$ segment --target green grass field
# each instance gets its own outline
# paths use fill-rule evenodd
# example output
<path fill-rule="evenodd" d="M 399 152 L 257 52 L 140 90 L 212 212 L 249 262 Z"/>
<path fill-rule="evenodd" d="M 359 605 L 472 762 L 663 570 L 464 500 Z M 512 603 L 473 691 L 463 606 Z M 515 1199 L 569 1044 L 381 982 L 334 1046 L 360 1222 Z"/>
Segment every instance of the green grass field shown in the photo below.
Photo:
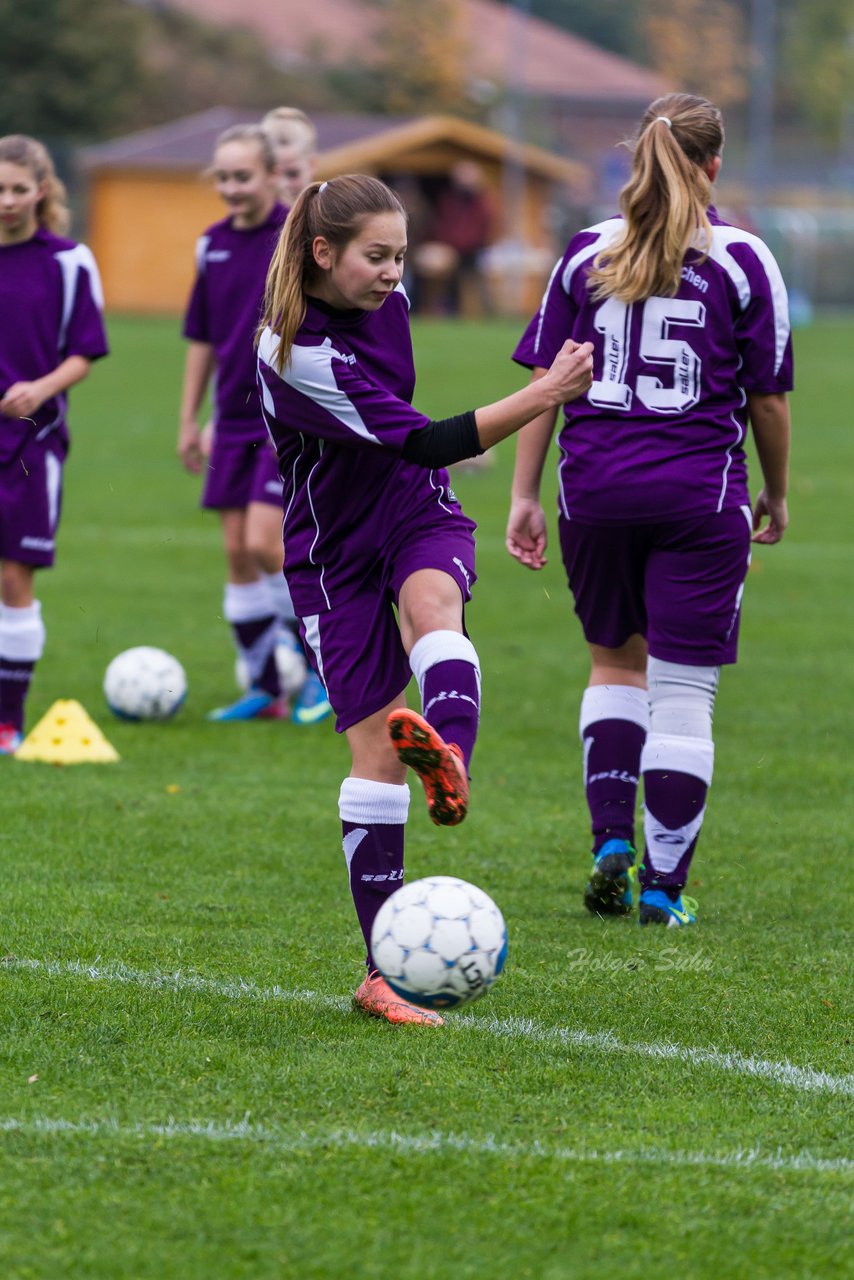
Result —
<path fill-rule="evenodd" d="M 576 720 L 587 664 L 556 553 L 542 575 L 523 572 L 502 550 L 513 445 L 502 445 L 491 471 L 459 474 L 456 489 L 479 525 L 479 583 L 468 621 L 484 667 L 484 709 L 469 820 L 456 831 L 432 828 L 414 782 L 407 874 L 458 873 L 490 891 L 508 919 L 511 958 L 494 993 L 439 1031 L 384 1026 L 351 1010 L 363 954 L 346 883 L 336 802 L 348 752 L 330 726 L 208 725 L 204 713 L 233 692 L 233 651 L 221 613 L 223 563 L 215 521 L 197 511 L 197 482 L 182 473 L 173 451 L 183 349 L 173 321 L 113 320 L 113 354 L 75 394 L 58 566 L 39 580 L 49 640 L 30 698 L 30 726 L 57 698 L 79 698 L 123 756 L 120 764 L 60 768 L 0 759 L 3 852 L 0 1265 L 8 1280 L 277 1277 L 465 1280 L 469 1277 L 773 1278 L 851 1276 L 852 1139 L 851 954 L 851 546 L 854 446 L 850 425 L 851 324 L 829 321 L 798 333 L 791 527 L 781 547 L 757 549 L 747 589 L 740 665 L 725 672 L 717 708 L 717 774 L 690 890 L 700 901 L 700 924 L 679 933 L 590 918 L 580 905 L 589 848 Z M 518 325 L 417 325 L 418 405 L 438 416 L 494 399 L 522 381 L 507 359 Z M 118 651 L 141 642 L 167 647 L 185 663 L 191 687 L 186 709 L 168 725 L 132 726 L 111 719 L 100 692 L 104 667 Z"/>

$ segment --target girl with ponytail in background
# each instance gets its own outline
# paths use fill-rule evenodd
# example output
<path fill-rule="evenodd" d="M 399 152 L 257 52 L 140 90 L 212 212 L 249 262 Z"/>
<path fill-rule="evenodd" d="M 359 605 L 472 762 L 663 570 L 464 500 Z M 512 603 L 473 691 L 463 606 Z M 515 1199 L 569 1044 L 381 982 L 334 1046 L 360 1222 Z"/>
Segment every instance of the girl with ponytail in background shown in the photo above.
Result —
<path fill-rule="evenodd" d="M 581 705 L 584 779 L 593 835 L 593 865 L 584 903 L 596 915 L 627 914 L 637 905 L 640 924 L 693 925 L 697 903 L 682 895 L 703 820 L 713 768 L 712 716 L 721 665 L 735 662 L 741 601 L 752 542 L 776 544 L 786 529 L 792 355 L 786 292 L 776 261 L 760 238 L 721 221 L 710 200 L 721 165 L 724 137 L 720 112 L 704 98 L 674 93 L 652 103 L 639 125 L 630 178 L 620 197 L 621 214 L 573 236 L 513 357 L 540 378 L 565 339 L 593 343 L 594 380 L 587 394 L 567 406 L 559 437 L 559 532 L 563 562 L 591 657 L 591 675 Z M 557 417 L 552 409 L 523 429 L 518 442 L 506 547 L 523 564 L 535 571 L 545 565 L 546 524 L 539 498 L 541 475 Z M 764 481 L 751 512 L 744 446 L 751 426 Z M 636 867 L 634 813 L 639 777 L 644 781 L 644 853 Z"/>

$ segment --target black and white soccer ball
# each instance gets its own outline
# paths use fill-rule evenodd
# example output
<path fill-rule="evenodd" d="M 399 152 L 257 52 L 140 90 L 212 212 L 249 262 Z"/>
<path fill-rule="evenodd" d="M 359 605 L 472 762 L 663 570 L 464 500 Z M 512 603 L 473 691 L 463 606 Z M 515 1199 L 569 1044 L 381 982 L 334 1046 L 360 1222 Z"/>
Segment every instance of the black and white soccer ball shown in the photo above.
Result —
<path fill-rule="evenodd" d="M 112 660 L 106 670 L 103 687 L 107 703 L 111 711 L 119 718 L 132 721 L 161 721 L 173 717 L 184 702 L 187 692 L 187 681 L 184 668 L 174 656 L 159 648 L 148 646 L 138 646 L 122 652 Z"/>
<path fill-rule="evenodd" d="M 406 1001 L 430 1009 L 450 1009 L 463 1007 L 487 993 L 502 973 L 507 954 L 507 932 L 501 910 L 482 889 L 456 877 L 432 876 L 404 885 L 388 898 L 378 912 L 372 929 L 371 948 L 375 965 L 391 988 Z"/>

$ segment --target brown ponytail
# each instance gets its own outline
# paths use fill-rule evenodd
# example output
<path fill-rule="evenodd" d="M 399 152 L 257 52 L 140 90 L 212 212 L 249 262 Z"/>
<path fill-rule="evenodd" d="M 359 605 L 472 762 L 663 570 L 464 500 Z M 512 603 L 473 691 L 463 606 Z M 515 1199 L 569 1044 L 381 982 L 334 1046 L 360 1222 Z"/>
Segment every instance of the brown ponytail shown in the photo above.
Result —
<path fill-rule="evenodd" d="M 711 184 L 704 169 L 723 148 L 724 134 L 720 111 L 706 99 L 686 94 L 671 94 L 653 101 L 643 116 L 633 148 L 632 175 L 619 196 L 626 229 L 616 244 L 597 255 L 587 279 L 595 300 L 613 296 L 628 304 L 650 296 L 673 296 L 679 288 L 684 257 L 691 248 L 705 255 L 711 244 L 711 227 L 706 213 L 711 199 Z"/>
<path fill-rule="evenodd" d="M 268 327 L 280 338 L 275 361 L 280 374 L 289 360 L 295 336 L 305 316 L 306 290 L 316 272 L 313 251 L 314 240 L 319 236 L 324 237 L 335 250 L 340 252 L 358 235 L 366 219 L 375 214 L 395 212 L 406 218 L 404 207 L 393 191 L 378 179 L 365 175 L 356 174 L 337 177 L 326 182 L 309 184 L 299 195 L 286 220 L 268 272 L 265 295 L 265 310 L 261 328 Z"/>

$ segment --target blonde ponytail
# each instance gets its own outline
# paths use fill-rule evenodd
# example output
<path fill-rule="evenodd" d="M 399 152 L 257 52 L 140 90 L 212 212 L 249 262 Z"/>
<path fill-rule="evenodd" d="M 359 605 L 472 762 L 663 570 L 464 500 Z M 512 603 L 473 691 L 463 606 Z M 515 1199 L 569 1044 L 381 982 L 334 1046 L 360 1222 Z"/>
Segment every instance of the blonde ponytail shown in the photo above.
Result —
<path fill-rule="evenodd" d="M 587 279 L 595 301 L 613 296 L 628 304 L 652 296 L 673 296 L 679 288 L 684 257 L 692 248 L 705 258 L 712 240 L 707 211 L 711 198 L 711 184 L 704 168 L 721 153 L 724 136 L 720 112 L 707 100 L 687 94 L 671 94 L 653 101 L 642 119 L 633 150 L 632 174 L 619 199 L 626 229 L 618 241 L 597 256 Z"/>

